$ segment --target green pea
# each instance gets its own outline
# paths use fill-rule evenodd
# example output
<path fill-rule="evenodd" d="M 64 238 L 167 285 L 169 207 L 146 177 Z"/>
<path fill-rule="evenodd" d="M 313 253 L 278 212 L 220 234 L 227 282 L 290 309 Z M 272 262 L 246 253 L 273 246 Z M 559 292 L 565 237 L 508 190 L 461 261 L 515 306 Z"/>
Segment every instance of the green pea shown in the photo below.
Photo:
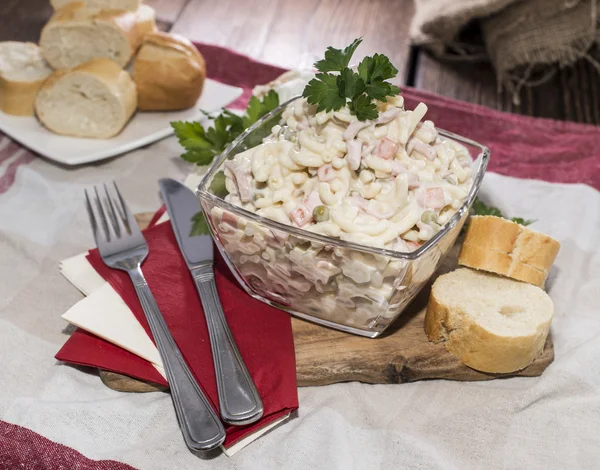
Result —
<path fill-rule="evenodd" d="M 437 218 L 435 212 L 431 211 L 424 211 L 421 217 L 421 220 L 423 223 L 430 224 L 435 222 Z"/>
<path fill-rule="evenodd" d="M 329 219 L 330 215 L 329 210 L 326 206 L 322 205 L 318 205 L 313 211 L 313 218 L 318 222 L 323 222 Z"/>
<path fill-rule="evenodd" d="M 226 188 L 226 178 L 223 171 L 218 171 L 214 176 L 211 182 L 210 187 L 210 191 L 215 195 L 222 198 L 226 196 L 228 192 Z"/>

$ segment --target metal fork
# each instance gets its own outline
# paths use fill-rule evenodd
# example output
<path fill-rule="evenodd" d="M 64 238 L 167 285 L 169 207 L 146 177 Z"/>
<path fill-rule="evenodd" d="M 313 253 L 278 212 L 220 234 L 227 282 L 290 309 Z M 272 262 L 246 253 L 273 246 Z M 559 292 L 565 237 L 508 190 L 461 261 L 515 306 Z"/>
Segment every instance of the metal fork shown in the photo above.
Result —
<path fill-rule="evenodd" d="M 126 271 L 131 279 L 153 335 L 165 369 L 177 418 L 187 446 L 193 450 L 210 450 L 220 445 L 225 440 L 225 431 L 218 417 L 202 391 L 194 379 L 180 351 L 172 337 L 141 270 L 141 265 L 149 253 L 147 244 L 132 214 L 125 203 L 115 183 L 113 183 L 116 197 L 112 197 L 107 186 L 103 184 L 103 191 L 94 186 L 94 206 L 87 190 L 85 191 L 87 207 L 97 247 L 104 262 L 109 267 Z"/>

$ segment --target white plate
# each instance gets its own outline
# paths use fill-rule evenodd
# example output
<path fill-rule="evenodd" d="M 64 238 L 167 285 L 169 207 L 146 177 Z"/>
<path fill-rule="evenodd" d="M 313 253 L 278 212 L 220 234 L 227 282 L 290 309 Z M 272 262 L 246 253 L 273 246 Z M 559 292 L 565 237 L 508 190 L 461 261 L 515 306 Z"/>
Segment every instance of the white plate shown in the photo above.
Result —
<path fill-rule="evenodd" d="M 172 134 L 171 121 L 188 121 L 201 119 L 203 115 L 200 111 L 214 112 L 236 100 L 242 93 L 242 89 L 206 79 L 202 95 L 194 107 L 186 110 L 171 112 L 137 112 L 119 135 L 109 139 L 94 139 L 63 136 L 55 134 L 43 127 L 35 117 L 17 117 L 0 112 L 0 130 L 15 140 L 37 153 L 50 159 L 66 165 L 75 165 L 92 162 L 112 157 L 154 142 Z"/>

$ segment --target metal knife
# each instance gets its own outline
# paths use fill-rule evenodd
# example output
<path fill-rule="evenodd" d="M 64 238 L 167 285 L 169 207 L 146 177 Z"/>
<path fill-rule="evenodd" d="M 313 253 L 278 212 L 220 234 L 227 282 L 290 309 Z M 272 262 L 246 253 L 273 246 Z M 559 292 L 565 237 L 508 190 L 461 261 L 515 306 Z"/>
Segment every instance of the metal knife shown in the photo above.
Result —
<path fill-rule="evenodd" d="M 183 184 L 173 179 L 161 179 L 158 184 L 169 215 L 174 233 L 191 274 L 196 284 L 207 322 L 216 376 L 221 416 L 224 422 L 233 425 L 245 425 L 261 419 L 264 410 L 262 401 L 238 350 L 224 315 L 215 284 L 213 265 L 213 241 L 210 235 L 190 236 L 193 216 L 201 210 L 199 201 L 194 193 Z"/>

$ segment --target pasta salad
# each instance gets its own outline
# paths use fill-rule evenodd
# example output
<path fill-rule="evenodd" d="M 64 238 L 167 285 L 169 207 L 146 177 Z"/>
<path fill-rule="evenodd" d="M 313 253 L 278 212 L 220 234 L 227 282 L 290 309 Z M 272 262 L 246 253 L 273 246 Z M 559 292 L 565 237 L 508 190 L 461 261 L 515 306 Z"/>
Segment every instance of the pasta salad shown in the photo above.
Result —
<path fill-rule="evenodd" d="M 319 112 L 303 98 L 296 100 L 285 109 L 282 121 L 260 145 L 240 153 L 225 164 L 227 201 L 267 218 L 299 227 L 305 230 L 364 245 L 405 252 L 414 250 L 438 232 L 464 202 L 472 182 L 471 159 L 468 150 L 456 142 L 441 139 L 431 121 L 422 121 L 428 108 L 421 102 L 413 111 L 404 109 L 402 96 L 396 96 L 378 104 L 379 116 L 376 120 L 360 121 L 345 107 L 337 111 Z"/>
<path fill-rule="evenodd" d="M 364 58 L 354 69 L 349 66 L 352 55 L 360 43 L 359 38 L 344 49 L 327 48 L 324 59 L 314 64 L 317 71 L 302 90 L 302 95 L 273 111 L 273 115 L 245 135 L 221 155 L 218 168 L 213 168 L 203 180 L 199 194 L 209 215 L 217 243 L 235 274 L 251 295 L 302 317 L 351 332 L 372 337 L 379 335 L 402 311 L 433 274 L 454 243 L 466 217 L 464 210 L 459 221 L 429 248 L 415 255 L 390 255 L 388 251 L 411 253 L 433 238 L 464 204 L 474 185 L 473 165 L 479 177 L 486 166 L 472 162 L 469 150 L 454 139 L 438 132 L 432 122 L 425 119 L 427 108 L 422 102 L 413 109 L 406 109 L 400 90 L 388 81 L 398 73 L 387 57 L 379 54 Z M 274 88 L 285 85 L 276 81 L 255 91 L 267 98 Z M 209 183 L 211 197 L 202 197 Z M 278 222 L 278 226 L 265 223 L 267 219 Z M 246 211 L 231 210 L 233 205 Z M 248 217 L 249 212 L 261 217 Z"/>

